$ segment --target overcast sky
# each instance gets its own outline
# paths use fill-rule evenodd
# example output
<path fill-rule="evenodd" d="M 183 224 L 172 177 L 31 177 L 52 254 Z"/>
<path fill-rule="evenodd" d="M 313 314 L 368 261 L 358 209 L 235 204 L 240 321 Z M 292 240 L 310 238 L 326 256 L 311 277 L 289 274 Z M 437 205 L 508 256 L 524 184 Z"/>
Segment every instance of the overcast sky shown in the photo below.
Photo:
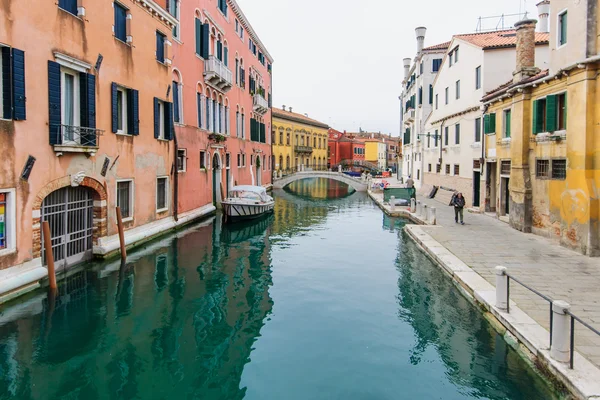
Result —
<path fill-rule="evenodd" d="M 534 0 L 369 0 L 237 0 L 239 4 L 274 60 L 273 85 L 273 107 L 293 106 L 293 111 L 308 115 L 339 130 L 357 131 L 360 126 L 364 130 L 399 134 L 400 93 L 403 72 L 402 58 L 415 56 L 416 50 L 415 28 L 422 25 L 428 28 L 425 47 L 450 40 L 453 34 L 475 32 L 480 16 L 495 16 L 528 11 L 530 17 L 538 18 Z M 485 28 L 494 28 L 498 19 L 484 21 Z"/>

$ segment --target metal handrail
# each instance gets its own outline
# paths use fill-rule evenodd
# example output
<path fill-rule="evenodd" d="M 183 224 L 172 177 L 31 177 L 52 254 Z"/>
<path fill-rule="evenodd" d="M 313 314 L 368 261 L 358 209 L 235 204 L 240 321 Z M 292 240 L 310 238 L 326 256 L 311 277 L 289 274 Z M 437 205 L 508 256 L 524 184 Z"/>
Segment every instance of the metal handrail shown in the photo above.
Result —
<path fill-rule="evenodd" d="M 550 297 L 542 293 L 521 281 L 515 277 L 505 272 L 504 273 L 507 277 L 507 286 L 506 290 L 507 294 L 506 311 L 510 313 L 510 281 L 511 279 L 522 286 L 550 303 L 550 327 L 549 332 L 550 336 L 549 341 L 552 348 L 553 332 L 553 306 L 554 300 Z M 574 361 L 575 326 L 575 321 L 577 321 L 597 335 L 600 336 L 600 331 L 574 314 L 569 310 L 563 310 L 563 312 L 571 317 L 570 326 L 570 359 L 569 363 L 570 369 L 573 369 Z"/>
<path fill-rule="evenodd" d="M 70 145 L 78 147 L 99 147 L 98 140 L 99 142 L 99 136 L 103 135 L 104 130 L 93 128 L 79 126 L 65 125 L 56 125 L 56 129 L 58 130 L 58 134 L 61 139 L 61 145 Z"/>

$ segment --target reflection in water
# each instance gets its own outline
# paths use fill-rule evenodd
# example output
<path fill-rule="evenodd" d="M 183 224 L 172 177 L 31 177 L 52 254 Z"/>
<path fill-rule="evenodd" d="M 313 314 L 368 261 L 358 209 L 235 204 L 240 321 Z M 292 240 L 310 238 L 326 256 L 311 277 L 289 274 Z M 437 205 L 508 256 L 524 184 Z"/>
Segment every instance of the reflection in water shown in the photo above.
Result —
<path fill-rule="evenodd" d="M 243 399 L 430 399 L 552 399 L 554 395 L 489 326 L 477 310 L 461 296 L 449 280 L 402 233 L 405 220 L 384 216 L 364 193 L 353 193 L 342 183 L 322 179 L 296 182 L 275 194 L 275 214 L 249 223 L 222 225 L 220 217 L 150 244 L 131 254 L 127 262 L 98 263 L 61 280 L 60 290 L 55 299 L 39 292 L 25 301 L 0 308 L 0 399 L 160 399 L 164 398 L 216 400 Z"/>

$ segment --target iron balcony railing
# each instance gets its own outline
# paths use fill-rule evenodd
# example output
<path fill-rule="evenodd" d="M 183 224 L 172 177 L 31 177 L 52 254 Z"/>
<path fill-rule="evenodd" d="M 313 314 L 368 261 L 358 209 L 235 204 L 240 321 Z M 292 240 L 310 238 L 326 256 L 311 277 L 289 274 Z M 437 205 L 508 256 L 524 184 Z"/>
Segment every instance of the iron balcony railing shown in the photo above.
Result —
<path fill-rule="evenodd" d="M 99 138 L 103 133 L 104 131 L 99 129 L 86 127 L 67 125 L 60 125 L 55 128 L 58 130 L 58 135 L 61 139 L 61 145 L 80 147 L 99 147 Z"/>
<path fill-rule="evenodd" d="M 313 152 L 313 148 L 309 146 L 295 146 L 295 152 L 300 153 L 311 153 Z"/>
<path fill-rule="evenodd" d="M 214 56 L 210 56 L 208 60 L 205 63 L 205 73 L 210 76 L 217 77 L 223 82 L 231 86 L 233 82 L 232 77 L 232 72 L 224 63 Z"/>

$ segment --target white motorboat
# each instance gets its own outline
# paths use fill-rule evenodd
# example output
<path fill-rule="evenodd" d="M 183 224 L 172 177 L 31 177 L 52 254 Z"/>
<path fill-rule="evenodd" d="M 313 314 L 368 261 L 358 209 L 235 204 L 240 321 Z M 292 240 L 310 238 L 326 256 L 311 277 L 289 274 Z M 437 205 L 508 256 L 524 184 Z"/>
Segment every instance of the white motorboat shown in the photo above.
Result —
<path fill-rule="evenodd" d="M 272 197 L 267 194 L 266 189 L 260 186 L 241 185 L 243 186 L 235 186 L 230 190 L 227 198 L 221 202 L 223 209 L 227 217 L 231 221 L 251 219 L 257 218 L 273 211 L 274 205 L 274 201 Z"/>

